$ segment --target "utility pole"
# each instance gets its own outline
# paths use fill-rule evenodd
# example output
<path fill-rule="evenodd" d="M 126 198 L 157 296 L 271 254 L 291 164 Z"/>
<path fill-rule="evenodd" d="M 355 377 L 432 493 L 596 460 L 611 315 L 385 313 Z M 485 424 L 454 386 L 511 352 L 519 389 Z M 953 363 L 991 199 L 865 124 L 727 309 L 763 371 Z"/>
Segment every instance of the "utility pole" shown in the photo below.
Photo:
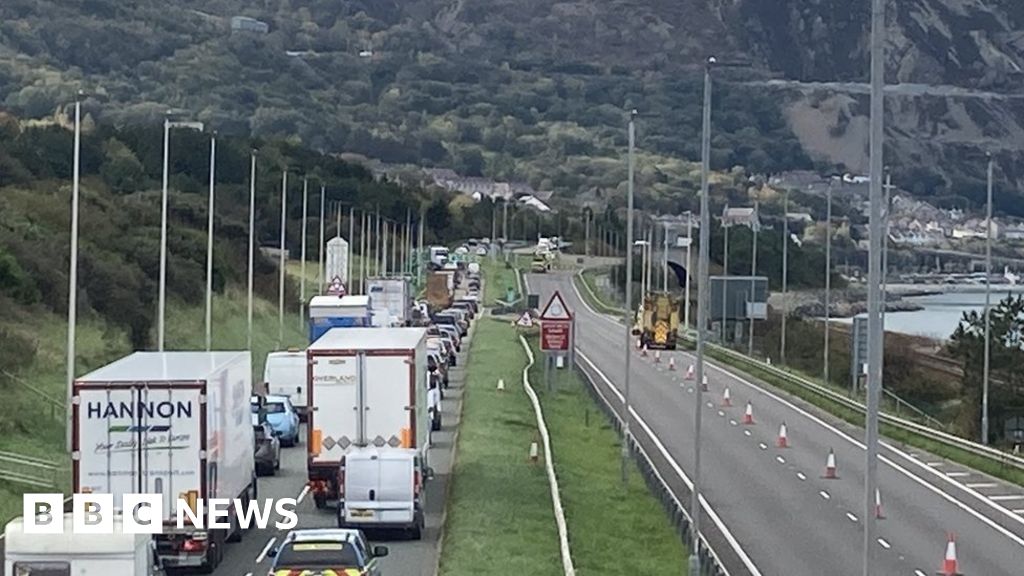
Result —
<path fill-rule="evenodd" d="M 381 223 L 382 225 L 380 214 L 379 205 L 377 205 L 375 215 L 374 246 L 374 276 L 381 276 L 381 255 L 381 242 L 382 238 Z"/>
<path fill-rule="evenodd" d="M 632 294 L 633 261 L 632 254 L 634 210 L 634 158 L 635 136 L 635 120 L 638 112 L 634 108 L 630 113 L 628 125 L 628 149 L 627 168 L 628 172 L 627 197 L 627 233 L 626 270 L 625 305 L 625 347 L 624 410 L 622 414 L 623 430 L 623 437 L 621 449 L 621 476 L 624 486 L 628 481 L 628 469 L 630 438 L 630 399 L 630 393 L 632 345 L 632 327 L 633 323 Z"/>
<path fill-rule="evenodd" d="M 751 223 L 752 239 L 751 283 L 749 317 L 748 356 L 753 357 L 754 347 L 754 324 L 753 305 L 756 300 L 756 284 L 754 278 L 756 276 L 757 264 L 757 248 L 759 225 L 759 203 L 755 201 L 754 206 L 754 210 Z"/>
<path fill-rule="evenodd" d="M 729 256 L 729 231 L 731 224 L 728 219 L 729 206 L 727 203 L 723 211 L 722 222 L 724 237 L 723 264 L 722 299 L 721 334 L 721 342 L 722 346 L 726 346 L 727 323 L 728 293 L 727 289 L 729 272 L 728 264 Z"/>
<path fill-rule="evenodd" d="M 668 293 L 668 253 L 669 249 L 668 236 L 669 236 L 668 229 L 668 222 L 666 221 L 663 226 L 663 271 L 662 269 L 663 277 L 663 283 L 662 291 Z"/>
<path fill-rule="evenodd" d="M 788 309 L 789 309 L 788 300 L 788 246 L 789 242 L 788 211 L 788 197 L 789 193 L 787 189 L 784 193 L 783 229 L 782 280 L 782 310 L 780 344 L 780 364 L 786 365 L 786 344 Z"/>
<path fill-rule="evenodd" d="M 886 40 L 885 21 L 886 0 L 872 0 L 871 52 L 870 148 L 870 187 L 869 194 L 870 216 L 868 290 L 868 377 L 866 427 L 866 476 L 864 500 L 863 576 L 870 576 L 873 551 L 877 546 L 875 539 L 876 519 L 874 512 L 874 500 L 877 483 L 878 419 L 879 403 L 882 383 L 883 341 L 880 294 L 882 238 L 882 181 L 884 134 L 884 88 L 885 78 L 884 45 Z"/>
<path fill-rule="evenodd" d="M 346 278 L 346 288 L 348 292 L 352 292 L 354 275 L 353 269 L 354 263 L 353 263 L 355 251 L 355 210 L 353 205 L 349 212 L 349 233 L 347 241 L 347 250 L 348 252 Z M 337 234 L 340 238 L 340 223 L 337 230 Z M 339 213 L 341 208 L 339 205 Z"/>
<path fill-rule="evenodd" d="M 210 159 L 208 205 L 208 224 L 206 282 L 205 305 L 205 344 L 207 352 L 212 349 L 212 286 L 213 264 L 214 210 L 215 206 L 214 199 L 215 177 L 216 145 L 216 136 L 211 134 L 210 143 Z"/>
<path fill-rule="evenodd" d="M 319 238 L 318 251 L 317 293 L 322 296 L 325 282 L 324 278 L 325 272 L 324 268 L 325 264 L 325 188 L 322 184 L 320 194 Z"/>
<path fill-rule="evenodd" d="M 302 235 L 300 245 L 300 300 L 299 323 L 300 331 L 304 323 L 305 305 L 306 271 L 307 243 L 308 198 L 308 177 L 304 177 L 303 182 L 303 198 L 302 221 Z"/>
<path fill-rule="evenodd" d="M 684 325 L 688 331 L 690 324 L 690 280 L 692 276 L 691 269 L 692 226 L 693 217 L 692 212 L 687 211 L 687 234 L 686 257 L 686 267 L 685 297 L 684 306 Z"/>
<path fill-rule="evenodd" d="M 254 263 L 255 241 L 255 229 L 254 225 L 255 217 L 256 160 L 257 151 L 254 148 L 251 153 L 250 180 L 249 209 L 249 221 L 248 225 L 249 231 L 248 254 L 247 289 L 247 350 L 252 351 L 253 321 L 253 314 L 254 302 L 253 298 L 254 284 Z"/>
<path fill-rule="evenodd" d="M 830 306 L 831 272 L 832 206 L 832 179 L 831 177 L 826 195 L 826 226 L 825 241 L 826 249 L 824 313 L 825 311 L 823 358 L 823 375 L 826 385 L 830 379 L 829 358 L 830 360 Z"/>
<path fill-rule="evenodd" d="M 890 193 L 892 188 L 891 181 L 891 175 L 886 167 L 885 172 L 884 197 L 884 207 L 882 249 L 881 296 L 881 312 L 880 310 L 882 328 L 883 348 L 884 351 L 884 341 L 885 323 L 887 303 L 888 253 L 891 207 L 891 202 Z"/>
<path fill-rule="evenodd" d="M 164 351 L 165 325 L 166 272 L 167 248 L 167 220 L 169 164 L 169 137 L 171 124 L 169 112 L 164 121 L 163 148 L 163 163 L 161 209 L 160 256 L 159 271 L 157 333 L 158 331 L 158 351 Z"/>
<path fill-rule="evenodd" d="M 991 330 L 991 278 L 992 258 L 991 254 L 992 240 L 993 192 L 993 171 L 994 163 L 990 151 L 988 157 L 987 175 L 986 240 L 986 282 L 984 341 L 983 379 L 981 438 L 981 443 L 987 445 L 989 441 L 989 402 Z"/>
<path fill-rule="evenodd" d="M 279 331 L 277 345 L 278 349 L 282 348 L 283 342 L 284 310 L 286 262 L 285 256 L 286 242 L 286 207 L 287 199 L 286 195 L 287 189 L 287 167 L 284 167 L 282 174 L 281 209 L 280 226 L 279 267 L 279 296 L 278 300 L 279 324 Z"/>
<path fill-rule="evenodd" d="M 80 90 L 76 96 L 75 107 L 73 161 L 73 180 L 71 204 L 69 280 L 66 376 L 66 392 L 65 397 L 66 419 L 70 424 L 72 416 L 73 389 L 76 367 L 77 303 L 78 237 L 79 217 L 80 179 L 81 110 L 81 101 L 84 94 Z M 66 428 L 66 446 L 69 453 L 72 447 L 72 428 L 69 424 Z"/>
<path fill-rule="evenodd" d="M 708 282 L 710 233 L 709 190 L 711 107 L 712 95 L 711 70 L 716 61 L 713 56 L 707 60 L 704 77 L 703 113 L 702 128 L 701 195 L 700 203 L 701 209 L 698 285 L 697 335 L 695 376 L 698 383 L 703 382 L 705 345 L 707 336 L 706 331 L 710 301 Z M 693 439 L 694 451 L 693 486 L 691 496 L 692 539 L 690 543 L 689 574 L 696 575 L 701 574 L 700 561 L 700 530 L 701 432 L 703 410 L 702 389 L 700 384 L 694 386 L 696 398 L 694 405 L 695 418 Z"/>

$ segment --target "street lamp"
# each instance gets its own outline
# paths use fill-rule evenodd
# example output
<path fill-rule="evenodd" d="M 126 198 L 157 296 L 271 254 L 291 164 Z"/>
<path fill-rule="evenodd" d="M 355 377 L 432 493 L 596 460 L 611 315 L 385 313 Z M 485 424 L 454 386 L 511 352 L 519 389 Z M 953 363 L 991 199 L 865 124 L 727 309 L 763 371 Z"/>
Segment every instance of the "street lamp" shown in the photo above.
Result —
<path fill-rule="evenodd" d="M 205 308 L 205 340 L 206 350 L 210 351 L 212 347 L 212 292 L 213 258 L 214 216 L 215 169 L 216 155 L 216 133 L 210 136 L 210 159 L 208 205 L 208 225 L 206 281 Z"/>
<path fill-rule="evenodd" d="M 628 479 L 628 469 L 630 430 L 630 392 L 632 345 L 632 286 L 633 266 L 632 249 L 628 249 L 626 253 L 625 320 L 625 345 L 624 410 L 622 418 L 623 426 L 623 437 L 621 451 L 621 477 L 624 485 Z M 627 203 L 627 247 L 633 243 L 634 192 L 635 144 L 635 120 L 637 116 L 637 110 L 633 109 L 630 113 L 628 125 L 628 153 L 627 162 L 628 166 Z"/>
<path fill-rule="evenodd" d="M 722 302 L 721 345 L 726 346 L 727 320 L 727 289 L 729 269 L 728 270 L 729 250 L 729 231 L 732 225 L 729 215 L 730 206 L 727 203 L 724 208 L 721 223 L 724 235 L 723 262 Z"/>
<path fill-rule="evenodd" d="M 992 257 L 991 253 L 993 232 L 992 225 L 993 199 L 993 174 L 994 162 L 990 152 L 986 154 L 988 158 L 987 173 L 986 241 L 986 255 L 985 262 L 986 270 L 984 322 L 984 349 L 983 372 L 982 410 L 981 431 L 982 435 L 981 442 L 987 446 L 989 439 L 989 390 L 990 370 L 991 292 L 991 279 Z"/>
<path fill-rule="evenodd" d="M 752 235 L 752 250 L 751 273 L 750 299 L 749 324 L 748 349 L 748 356 L 753 357 L 754 347 L 754 322 L 753 305 L 755 301 L 755 297 L 756 285 L 755 280 L 757 265 L 757 248 L 758 234 L 760 226 L 759 217 L 759 205 L 755 200 L 754 208 L 750 224 Z"/>
<path fill-rule="evenodd" d="M 257 150 L 253 149 L 251 153 L 250 164 L 249 219 L 248 265 L 247 278 L 247 350 L 252 351 L 253 319 L 254 262 L 255 240 L 255 198 L 257 158 Z"/>
<path fill-rule="evenodd" d="M 66 396 L 65 403 L 67 420 L 71 421 L 72 397 L 72 391 L 75 374 L 76 362 L 77 295 L 78 243 L 80 180 L 81 109 L 81 101 L 85 94 L 80 89 L 76 96 L 75 107 L 73 158 L 73 178 L 71 208 L 70 253 L 68 308 L 67 349 L 66 372 Z M 66 426 L 66 445 L 70 452 L 72 443 L 71 426 Z"/>

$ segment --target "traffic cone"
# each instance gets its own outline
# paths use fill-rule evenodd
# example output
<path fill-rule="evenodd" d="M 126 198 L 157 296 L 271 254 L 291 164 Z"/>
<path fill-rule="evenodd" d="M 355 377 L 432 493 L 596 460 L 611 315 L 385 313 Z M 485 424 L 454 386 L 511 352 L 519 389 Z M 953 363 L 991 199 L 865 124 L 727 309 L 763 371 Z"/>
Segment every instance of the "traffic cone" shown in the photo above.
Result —
<path fill-rule="evenodd" d="M 778 434 L 777 443 L 777 448 L 788 448 L 788 442 L 787 427 L 784 421 L 780 426 Z"/>
<path fill-rule="evenodd" d="M 537 442 L 532 442 L 530 446 L 529 453 L 529 458 L 531 462 L 536 463 L 538 460 L 539 454 L 539 450 Z"/>
<path fill-rule="evenodd" d="M 768 366 L 772 365 L 772 361 L 770 356 L 769 355 L 766 359 L 766 362 Z"/>
<path fill-rule="evenodd" d="M 701 386 L 701 390 L 705 392 L 708 391 L 708 379 L 707 374 L 703 374 Z"/>
<path fill-rule="evenodd" d="M 746 405 L 745 413 L 743 419 L 743 424 L 748 425 L 754 425 L 753 412 L 752 405 L 749 400 Z"/>
<path fill-rule="evenodd" d="M 687 370 L 685 378 L 687 380 L 693 380 L 695 376 L 695 369 L 693 364 L 690 364 Z"/>
<path fill-rule="evenodd" d="M 654 362 L 656 363 L 660 363 L 661 361 L 661 357 L 660 350 L 656 350 L 654 356 Z"/>
<path fill-rule="evenodd" d="M 956 548 L 955 542 L 955 538 L 953 534 L 949 534 L 944 558 L 943 567 L 941 571 L 937 573 L 940 576 L 963 576 L 959 571 Z"/>
<path fill-rule="evenodd" d="M 505 390 L 505 384 L 503 379 L 498 379 L 497 384 L 497 391 L 501 392 Z"/>
<path fill-rule="evenodd" d="M 836 465 L 836 461 L 834 451 L 830 449 L 827 459 L 826 464 L 826 468 L 824 478 L 827 479 L 838 479 Z"/>
<path fill-rule="evenodd" d="M 876 487 L 875 496 L 875 517 L 878 519 L 884 519 L 885 517 L 883 512 L 880 494 L 880 490 Z"/>
<path fill-rule="evenodd" d="M 722 402 L 722 407 L 732 407 L 731 400 L 730 390 L 727 386 L 723 391 Z"/>
<path fill-rule="evenodd" d="M 648 349 L 646 345 L 642 345 L 641 352 L 641 356 L 646 357 L 648 354 Z"/>
<path fill-rule="evenodd" d="M 670 357 L 669 362 L 669 370 L 671 371 L 675 371 L 676 367 L 674 357 Z"/>
<path fill-rule="evenodd" d="M 639 338 L 637 341 L 636 347 L 638 350 L 642 348 L 643 347 L 642 342 Z"/>

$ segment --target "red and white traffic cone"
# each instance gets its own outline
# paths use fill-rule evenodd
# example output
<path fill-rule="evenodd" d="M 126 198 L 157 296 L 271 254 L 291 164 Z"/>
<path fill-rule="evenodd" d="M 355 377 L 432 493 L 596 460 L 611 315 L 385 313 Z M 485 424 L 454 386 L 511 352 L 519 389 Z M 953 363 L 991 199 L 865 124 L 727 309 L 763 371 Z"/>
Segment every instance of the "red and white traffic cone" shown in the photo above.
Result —
<path fill-rule="evenodd" d="M 885 517 L 883 511 L 881 499 L 880 494 L 880 490 L 876 487 L 875 496 L 875 515 L 876 519 L 884 519 Z"/>
<path fill-rule="evenodd" d="M 830 449 L 827 458 L 826 465 L 825 474 L 823 478 L 832 480 L 833 479 L 838 479 L 837 473 L 836 460 L 834 452 L 832 449 Z"/>
<path fill-rule="evenodd" d="M 654 356 L 654 362 L 656 363 L 660 363 L 661 361 L 661 354 L 660 350 L 656 350 Z"/>
<path fill-rule="evenodd" d="M 636 348 L 639 350 L 643 348 L 642 341 L 639 339 L 638 339 L 636 344 Z"/>
<path fill-rule="evenodd" d="M 693 380 L 695 377 L 695 369 L 693 364 L 692 365 L 691 363 L 687 369 L 685 379 L 688 380 Z"/>
<path fill-rule="evenodd" d="M 778 448 L 789 448 L 788 441 L 787 427 L 784 421 L 780 426 L 779 430 L 776 444 Z"/>
<path fill-rule="evenodd" d="M 945 552 L 942 571 L 938 572 L 938 576 L 963 576 L 959 571 L 956 548 L 955 541 L 955 537 L 953 534 L 949 534 Z"/>
<path fill-rule="evenodd" d="M 732 407 L 731 400 L 731 395 L 730 390 L 727 386 L 723 392 L 722 401 L 721 405 L 724 407 Z"/>
<path fill-rule="evenodd" d="M 670 357 L 669 361 L 668 368 L 671 372 L 676 370 L 676 366 L 675 362 L 674 357 Z"/>
<path fill-rule="evenodd" d="M 702 378 L 701 389 L 704 393 L 708 391 L 708 379 L 707 374 L 703 374 Z"/>
<path fill-rule="evenodd" d="M 748 425 L 753 425 L 754 423 L 753 414 L 753 410 L 752 405 L 750 401 L 747 401 L 746 407 L 743 419 L 743 424 Z"/>
<path fill-rule="evenodd" d="M 648 354 L 648 349 L 646 345 L 644 344 L 641 349 L 641 356 L 646 357 Z"/>

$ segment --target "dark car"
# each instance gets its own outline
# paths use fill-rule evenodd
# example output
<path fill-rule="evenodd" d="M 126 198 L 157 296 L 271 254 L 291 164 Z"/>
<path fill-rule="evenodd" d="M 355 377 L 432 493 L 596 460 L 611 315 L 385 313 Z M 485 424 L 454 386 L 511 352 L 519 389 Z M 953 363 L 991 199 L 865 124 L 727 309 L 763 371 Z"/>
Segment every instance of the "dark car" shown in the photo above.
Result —
<path fill-rule="evenodd" d="M 257 475 L 273 475 L 280 467 L 280 456 L 281 446 L 279 438 L 275 436 L 268 422 L 264 421 L 253 423 L 255 444 L 254 449 L 254 458 Z M 257 414 L 252 417 L 257 420 Z"/>

